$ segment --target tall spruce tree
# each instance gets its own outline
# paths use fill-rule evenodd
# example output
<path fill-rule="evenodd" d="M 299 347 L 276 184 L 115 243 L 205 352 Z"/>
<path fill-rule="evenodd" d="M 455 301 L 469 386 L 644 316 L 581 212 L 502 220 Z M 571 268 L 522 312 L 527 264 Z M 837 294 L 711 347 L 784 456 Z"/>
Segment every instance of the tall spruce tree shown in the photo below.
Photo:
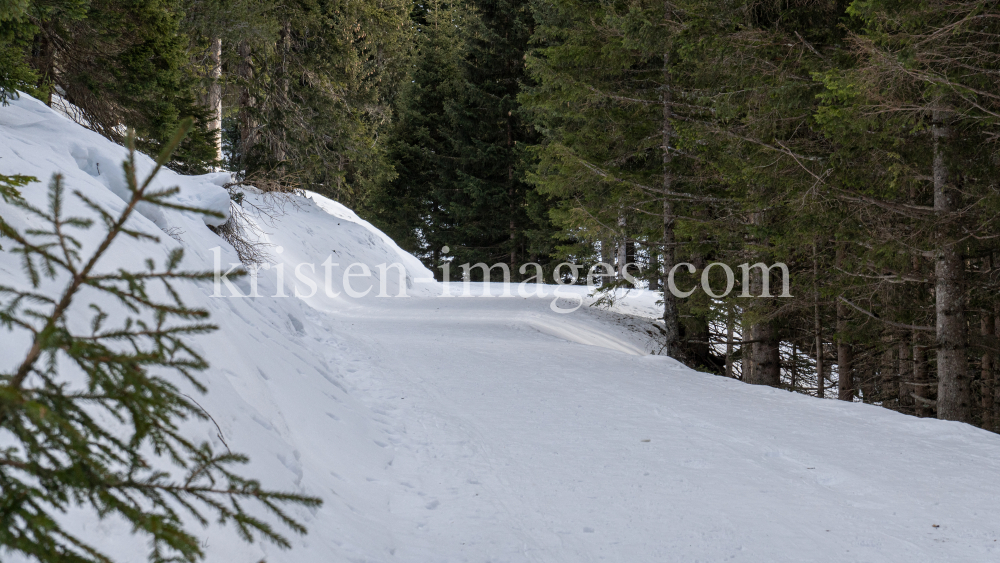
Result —
<path fill-rule="evenodd" d="M 528 195 L 532 188 L 524 181 L 525 152 L 535 135 L 532 127 L 525 119 L 517 98 L 526 79 L 524 59 L 534 22 L 528 0 L 478 0 L 471 3 L 476 16 L 468 28 L 467 45 L 463 62 L 465 85 L 450 111 L 451 122 L 448 136 L 456 163 L 453 186 L 444 202 L 451 220 L 448 238 L 456 263 L 468 262 L 507 263 L 516 278 L 520 264 L 539 258 L 529 251 L 530 232 L 539 228 L 529 213 Z"/>
<path fill-rule="evenodd" d="M 456 158 L 451 143 L 452 109 L 465 87 L 462 62 L 465 36 L 471 17 L 463 5 L 436 0 L 425 3 L 414 3 L 411 15 L 415 44 L 410 58 L 408 79 L 400 89 L 395 120 L 388 145 L 388 157 L 395 167 L 396 178 L 383 183 L 364 197 L 362 212 L 405 249 L 420 257 L 430 267 L 436 269 L 441 259 L 441 247 L 457 242 L 450 239 L 452 220 L 447 204 L 455 185 Z"/>

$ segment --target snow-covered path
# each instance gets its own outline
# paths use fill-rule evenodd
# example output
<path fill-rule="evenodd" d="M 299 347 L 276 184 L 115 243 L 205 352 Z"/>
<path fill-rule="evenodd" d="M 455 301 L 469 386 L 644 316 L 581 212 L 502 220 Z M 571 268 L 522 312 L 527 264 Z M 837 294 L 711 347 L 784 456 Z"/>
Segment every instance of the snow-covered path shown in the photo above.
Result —
<path fill-rule="evenodd" d="M 995 436 L 959 424 L 924 421 L 868 406 L 823 401 L 692 372 L 663 356 L 636 355 L 562 340 L 531 328 L 539 321 L 598 324 L 585 310 L 566 316 L 547 313 L 548 302 L 535 299 L 423 299 L 389 301 L 332 321 L 335 333 L 346 336 L 354 356 L 330 359 L 358 366 L 349 379 L 380 419 L 393 453 L 393 463 L 380 484 L 389 499 L 387 519 L 394 542 L 392 561 L 622 561 L 992 561 L 999 556 L 1000 443 Z"/>

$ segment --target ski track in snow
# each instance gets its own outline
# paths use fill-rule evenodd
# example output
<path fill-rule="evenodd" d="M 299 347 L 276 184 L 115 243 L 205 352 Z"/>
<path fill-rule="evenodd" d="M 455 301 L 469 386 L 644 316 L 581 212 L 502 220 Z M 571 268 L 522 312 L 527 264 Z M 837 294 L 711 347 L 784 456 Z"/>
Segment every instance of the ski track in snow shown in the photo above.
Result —
<path fill-rule="evenodd" d="M 310 278 L 322 288 L 322 260 L 336 257 L 338 277 L 349 263 L 403 262 L 410 298 L 211 298 L 211 284 L 189 285 L 184 298 L 209 309 L 222 330 L 197 341 L 213 368 L 202 377 L 210 392 L 197 398 L 218 424 L 186 423 L 188 435 L 251 455 L 247 472 L 269 486 L 323 497 L 323 508 L 291 510 L 311 531 L 286 552 L 269 545 L 248 545 L 214 525 L 204 532 L 208 561 L 453 563 L 457 562 L 986 562 L 1000 560 L 1000 437 L 962 424 L 906 417 L 877 407 L 817 399 L 697 373 L 657 354 L 655 336 L 655 294 L 634 291 L 611 312 L 586 307 L 565 316 L 550 311 L 551 298 L 445 297 L 418 261 L 343 206 L 316 195 L 297 199 L 275 223 L 260 224 L 285 270 L 285 293 L 309 289 L 292 274 L 300 260 L 318 265 Z M 0 173 L 33 173 L 44 181 L 25 189 L 25 197 L 41 206 L 47 177 L 57 169 L 67 175 L 67 183 L 108 206 L 122 205 L 111 171 L 124 150 L 24 97 L 0 111 Z M 183 243 L 188 269 L 212 268 L 212 247 L 221 245 L 225 264 L 236 257 L 193 213 L 147 210 L 135 226 L 152 234 L 179 228 L 181 242 L 117 241 L 105 267 L 134 267 L 143 258 Z M 123 561 L 144 561 L 144 546 L 117 520 L 96 521 L 85 509 L 68 513 L 66 523 Z M 222 174 L 184 178 L 166 171 L 159 183 L 180 186 L 187 203 L 218 206 Z M 17 334 L 0 338 L 0 357 L 11 363 L 26 342 Z M 17 261 L 0 252 L 0 278 L 17 278 Z M 260 295 L 277 293 L 273 271 L 261 273 Z M 0 203 L 4 217 L 20 228 L 32 221 Z M 386 282 L 390 295 L 400 290 L 394 273 Z M 3 561 L 23 561 L 5 553 Z"/>

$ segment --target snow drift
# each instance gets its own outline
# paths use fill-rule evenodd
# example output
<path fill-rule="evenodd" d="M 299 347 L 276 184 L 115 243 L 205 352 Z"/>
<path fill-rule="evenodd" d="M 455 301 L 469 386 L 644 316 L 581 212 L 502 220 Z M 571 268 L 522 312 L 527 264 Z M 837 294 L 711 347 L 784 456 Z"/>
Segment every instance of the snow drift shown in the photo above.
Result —
<path fill-rule="evenodd" d="M 258 297 L 213 297 L 213 283 L 187 284 L 184 299 L 209 311 L 221 330 L 196 341 L 213 368 L 201 377 L 210 392 L 196 398 L 214 420 L 185 427 L 190 436 L 251 455 L 248 473 L 268 486 L 324 498 L 322 508 L 292 510 L 311 530 L 288 551 L 240 543 L 231 532 L 213 527 L 204 532 L 209 561 L 316 563 L 324 562 L 595 561 L 992 561 L 1000 557 L 1000 438 L 963 424 L 911 418 L 870 406 L 819 400 L 694 372 L 656 354 L 655 331 L 641 313 L 653 315 L 654 295 L 638 291 L 620 306 L 629 315 L 584 307 L 571 314 L 553 313 L 549 298 L 445 297 L 429 271 L 377 230 L 337 203 L 315 195 L 286 202 L 283 215 L 260 223 L 274 263 L 258 273 Z M 0 109 L 0 174 L 32 174 L 42 181 L 22 190 L 29 202 L 43 203 L 50 174 L 64 173 L 67 186 L 112 209 L 122 207 L 121 163 L 126 151 L 25 96 Z M 101 268 L 140 267 L 144 257 L 162 258 L 173 247 L 184 245 L 188 270 L 236 263 L 235 252 L 205 226 L 219 221 L 193 213 L 145 209 L 132 226 L 161 237 L 160 244 L 120 239 Z M 118 521 L 98 521 L 82 511 L 66 517 L 120 561 L 142 561 L 145 550 Z M 165 170 L 157 179 L 162 186 L 179 185 L 184 203 L 228 213 L 227 173 L 185 178 Z M 5 333 L 0 340 L 0 361 L 7 367 L 24 353 L 25 337 Z M 349 298 L 343 283 L 349 264 L 365 264 L 373 276 L 355 279 L 356 291 L 372 288 L 365 298 Z M 379 264 L 401 264 L 384 281 L 388 295 L 405 288 L 408 298 L 379 298 Z M 0 280 L 20 280 L 18 261 L 0 250 Z M 4 218 L 21 229 L 32 221 L 0 203 Z M 245 296 L 252 290 L 246 278 L 233 285 Z M 248 206 L 264 197 L 250 193 Z"/>

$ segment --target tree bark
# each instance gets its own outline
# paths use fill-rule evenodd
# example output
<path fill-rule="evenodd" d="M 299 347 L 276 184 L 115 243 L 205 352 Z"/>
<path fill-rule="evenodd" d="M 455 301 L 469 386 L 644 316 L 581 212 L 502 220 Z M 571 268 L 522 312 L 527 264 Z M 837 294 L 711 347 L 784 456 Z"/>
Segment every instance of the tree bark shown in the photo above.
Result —
<path fill-rule="evenodd" d="M 964 283 L 964 263 L 959 245 L 952 233 L 952 215 L 959 210 L 959 193 L 949 185 L 949 172 L 944 153 L 944 145 L 950 135 L 948 126 L 940 112 L 935 111 L 932 124 L 933 158 L 934 208 L 938 224 L 935 270 L 935 295 L 938 383 L 937 414 L 940 419 L 968 422 L 972 421 L 971 392 L 967 355 L 967 344 Z"/>
<path fill-rule="evenodd" d="M 626 219 L 623 213 L 620 212 L 618 218 L 617 225 L 619 229 L 619 239 L 616 245 L 615 261 L 617 277 L 618 281 L 626 279 L 624 277 L 626 272 L 628 259 L 627 255 L 626 230 Z"/>
<path fill-rule="evenodd" d="M 900 343 L 898 352 L 899 360 L 899 382 L 898 395 L 899 411 L 908 413 L 913 411 L 915 401 L 912 396 L 915 389 L 913 385 L 914 377 L 913 370 L 914 366 L 913 359 L 913 348 L 908 335 L 903 335 Z"/>
<path fill-rule="evenodd" d="M 209 59 L 212 66 L 209 74 L 210 82 L 208 88 L 208 104 L 211 117 L 208 126 L 209 131 L 218 131 L 218 137 L 216 141 L 216 157 L 220 162 L 223 158 L 222 149 L 222 94 L 221 73 L 222 69 L 221 50 L 222 45 L 221 38 L 217 37 L 211 40 Z"/>
<path fill-rule="evenodd" d="M 780 359 L 779 348 L 774 329 L 770 322 L 757 322 L 751 328 L 750 337 L 754 341 L 751 345 L 752 367 L 749 380 L 745 379 L 748 383 L 760 385 L 767 385 L 776 387 L 780 386 Z"/>
<path fill-rule="evenodd" d="M 733 378 L 733 360 L 735 313 L 732 305 L 729 305 L 727 312 L 726 362 L 725 369 L 725 376 L 729 378 Z"/>
<path fill-rule="evenodd" d="M 249 153 L 256 141 L 254 121 L 252 111 L 254 104 L 254 98 L 251 91 L 251 85 L 253 78 L 252 52 L 248 41 L 239 42 L 238 49 L 239 62 L 237 66 L 237 75 L 241 81 L 238 114 L 238 123 L 240 138 L 240 153 L 243 166 L 246 166 Z"/>
<path fill-rule="evenodd" d="M 791 364 L 790 368 L 791 374 L 790 387 L 792 391 L 795 391 L 798 383 L 798 352 L 797 345 L 794 341 L 792 345 Z"/>
<path fill-rule="evenodd" d="M 929 417 L 933 415 L 933 410 L 929 403 L 925 401 L 930 400 L 930 381 L 926 353 L 927 348 L 923 344 L 921 334 L 917 331 L 913 331 L 913 373 L 915 405 L 916 415 L 920 417 Z"/>
<path fill-rule="evenodd" d="M 887 337 L 889 340 L 889 345 L 883 353 L 882 358 L 880 376 L 880 390 L 878 398 L 881 402 L 883 407 L 898 410 L 899 369 L 898 360 L 896 356 L 896 347 L 892 345 L 891 337 Z"/>
<path fill-rule="evenodd" d="M 838 399 L 850 402 L 854 400 L 855 394 L 853 346 L 847 343 L 843 335 L 847 328 L 847 305 L 838 300 L 837 309 L 837 330 L 840 335 L 837 342 L 838 380 Z"/>
<path fill-rule="evenodd" d="M 663 84 L 662 105 L 663 117 L 662 130 L 663 204 L 662 211 L 663 277 L 662 284 L 664 288 L 663 295 L 664 308 L 663 312 L 665 344 L 664 351 L 669 357 L 679 354 L 678 344 L 680 333 L 676 300 L 669 290 L 667 278 L 675 262 L 674 218 L 673 203 L 668 194 L 672 191 L 672 183 L 673 179 L 671 167 L 672 156 L 670 150 L 673 133 L 671 110 L 671 83 L 669 67 L 669 51 L 663 53 Z M 667 4 L 665 3 L 665 19 L 667 16 Z"/>
<path fill-rule="evenodd" d="M 654 246 L 649 247 L 650 258 L 649 267 L 650 271 L 649 284 L 649 291 L 657 291 L 660 289 L 659 258 L 659 250 Z"/>
<path fill-rule="evenodd" d="M 852 402 L 855 394 L 853 355 L 853 346 L 846 341 L 845 335 L 848 329 L 848 320 L 849 310 L 848 305 L 841 300 L 837 300 L 836 313 L 837 317 L 836 328 L 838 334 L 837 343 L 838 387 L 838 400 Z M 836 252 L 836 260 L 838 268 L 842 266 L 844 252 L 843 246 L 838 244 Z"/>
<path fill-rule="evenodd" d="M 36 70 L 39 78 L 36 86 L 41 87 L 49 86 L 55 82 L 55 49 L 49 38 L 48 31 L 48 24 L 42 24 L 39 28 L 39 32 L 34 36 L 31 54 L 29 61 L 30 66 Z M 46 88 L 46 105 L 51 107 L 52 103 L 52 97 L 53 87 Z"/>
<path fill-rule="evenodd" d="M 815 242 L 813 244 L 813 279 L 814 301 L 814 332 L 816 352 L 817 388 L 817 396 L 821 398 L 825 397 L 825 381 L 824 376 L 825 372 L 822 335 L 822 330 L 820 306 L 820 296 L 818 286 L 818 265 L 817 246 Z"/>
<path fill-rule="evenodd" d="M 992 430 L 994 426 L 993 416 L 994 392 L 995 394 L 994 379 L 995 361 L 993 353 L 988 347 L 981 357 L 981 388 L 982 422 L 981 427 L 988 430 Z M 992 313 L 983 313 L 981 320 L 981 331 L 987 346 L 993 346 L 995 341 L 995 319 Z"/>
<path fill-rule="evenodd" d="M 750 368 L 749 373 L 744 375 L 744 381 L 751 384 L 775 386 L 780 386 L 780 355 L 774 327 L 772 321 L 756 318 L 749 331 L 750 349 Z M 761 295 L 763 288 L 762 271 L 758 268 L 751 270 L 750 285 L 750 295 Z M 760 305 L 754 308 L 761 312 Z M 758 302 L 764 298 L 757 297 Z"/>
<path fill-rule="evenodd" d="M 1000 432 L 1000 369 L 996 362 L 996 358 L 994 355 L 994 362 L 991 367 L 993 368 L 993 402 L 991 412 L 992 427 L 989 429 L 995 432 Z M 1000 304 L 994 307 L 994 335 L 1000 334 Z"/>

